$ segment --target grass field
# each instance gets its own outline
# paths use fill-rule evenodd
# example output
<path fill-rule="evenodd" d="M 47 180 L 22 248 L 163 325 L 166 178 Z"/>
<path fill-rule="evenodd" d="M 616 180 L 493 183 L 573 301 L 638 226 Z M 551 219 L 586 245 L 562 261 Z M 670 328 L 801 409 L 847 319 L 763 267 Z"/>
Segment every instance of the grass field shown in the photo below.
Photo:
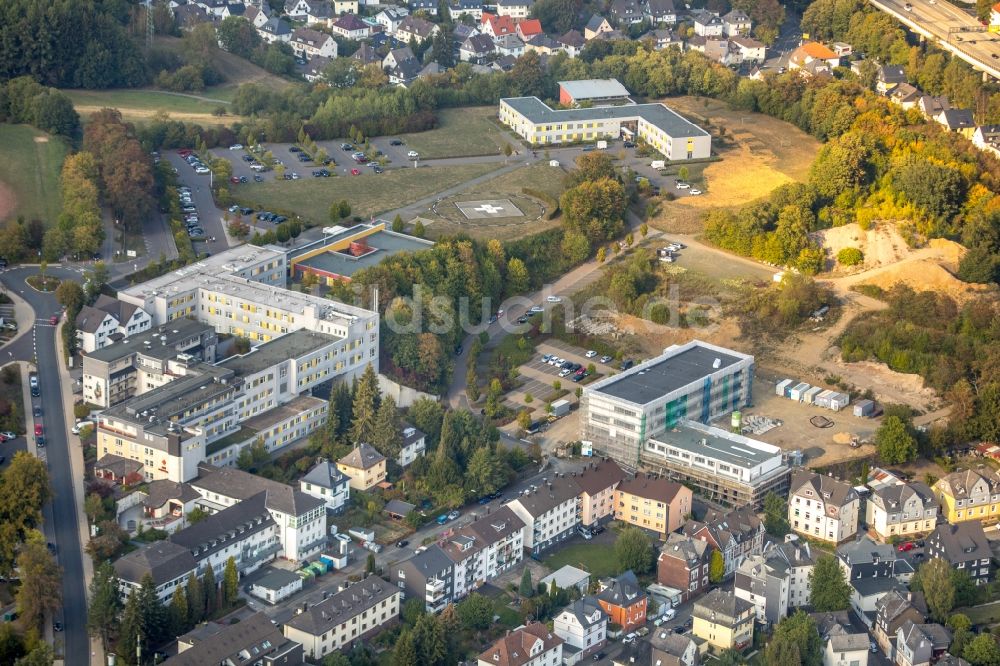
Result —
<path fill-rule="evenodd" d="M 601 578 L 616 575 L 621 572 L 613 549 L 606 544 L 593 544 L 586 543 L 562 547 L 557 552 L 542 561 L 553 572 L 566 565 L 574 566 L 590 573 L 592 579 Z"/>
<path fill-rule="evenodd" d="M 389 169 L 383 175 L 343 176 L 332 178 L 306 178 L 295 181 L 274 180 L 236 189 L 234 199 L 241 204 L 260 209 L 285 211 L 295 213 L 312 222 L 323 223 L 328 222 L 330 205 L 335 201 L 346 200 L 351 204 L 353 214 L 366 218 L 403 207 L 496 169 L 497 164 L 475 164 L 460 166 L 430 167 L 415 169 Z"/>
<path fill-rule="evenodd" d="M 409 149 L 418 151 L 423 159 L 429 159 L 494 154 L 499 154 L 506 141 L 499 129 L 491 120 L 495 113 L 495 107 L 472 107 L 468 108 L 446 109 L 439 112 L 439 128 L 417 133 L 401 135 Z"/>
<path fill-rule="evenodd" d="M 700 231 L 702 215 L 710 209 L 736 207 L 765 196 L 781 185 L 806 179 L 811 164 L 822 144 L 790 123 L 761 114 L 733 110 L 725 103 L 717 100 L 685 96 L 665 99 L 666 104 L 713 134 L 713 152 L 721 157 L 721 161 L 689 166 L 690 180 L 705 192 L 700 197 L 685 197 L 661 207 L 661 213 L 650 223 L 667 231 L 690 232 Z M 718 140 L 720 129 L 724 135 L 724 141 Z M 670 167 L 675 174 L 677 167 Z"/>
<path fill-rule="evenodd" d="M 166 113 L 173 119 L 213 125 L 224 124 L 228 121 L 227 116 L 213 116 L 213 111 L 221 106 L 228 108 L 228 102 L 211 101 L 210 93 L 197 97 L 149 89 L 133 90 L 118 90 L 101 91 L 85 90 L 65 90 L 79 113 L 83 116 L 88 116 L 103 108 L 109 107 L 119 109 L 124 119 L 131 122 L 140 122 L 148 120 L 160 112 Z"/>
<path fill-rule="evenodd" d="M 29 126 L 0 124 L 0 220 L 22 215 L 27 219 L 37 218 L 53 225 L 60 209 L 59 175 L 66 152 L 66 146 L 61 140 L 53 138 Z"/>

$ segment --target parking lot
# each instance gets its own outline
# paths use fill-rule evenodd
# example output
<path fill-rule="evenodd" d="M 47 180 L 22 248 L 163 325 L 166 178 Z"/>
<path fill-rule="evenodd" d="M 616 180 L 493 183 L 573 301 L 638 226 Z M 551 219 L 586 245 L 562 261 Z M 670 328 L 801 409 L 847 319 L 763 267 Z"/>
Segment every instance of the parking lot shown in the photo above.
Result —
<path fill-rule="evenodd" d="M 538 409 L 544 408 L 544 403 L 554 391 L 554 382 L 559 380 L 562 390 L 567 392 L 562 398 L 575 404 L 576 400 L 574 388 L 578 385 L 583 386 L 605 376 L 618 367 L 614 359 L 609 359 L 607 363 L 602 363 L 599 356 L 586 357 L 588 350 L 581 349 L 558 340 L 549 340 L 538 345 L 534 358 L 519 367 L 520 374 L 526 381 L 508 395 L 508 400 L 519 408 L 524 408 L 524 396 L 530 394 L 539 400 Z M 577 381 L 573 380 L 577 369 L 569 370 L 543 360 L 546 355 L 560 358 L 564 361 L 578 365 L 580 369 L 587 369 L 592 363 L 595 367 L 597 373 Z"/>
<path fill-rule="evenodd" d="M 207 251 L 214 254 L 228 248 L 224 227 L 223 214 L 215 205 L 210 189 L 210 176 L 196 173 L 192 167 L 175 150 L 165 153 L 166 158 L 176 170 L 179 186 L 190 187 L 190 197 L 199 219 L 198 223 L 205 233 L 204 239 L 195 239 L 195 251 Z"/>

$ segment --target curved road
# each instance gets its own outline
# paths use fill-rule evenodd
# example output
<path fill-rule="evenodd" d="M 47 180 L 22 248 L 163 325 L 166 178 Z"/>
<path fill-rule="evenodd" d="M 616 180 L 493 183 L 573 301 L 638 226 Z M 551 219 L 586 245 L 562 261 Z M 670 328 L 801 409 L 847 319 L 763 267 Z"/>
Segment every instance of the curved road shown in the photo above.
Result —
<path fill-rule="evenodd" d="M 17 360 L 33 361 L 35 356 L 41 394 L 34 402 L 42 405 L 51 486 L 53 490 L 53 501 L 43 510 L 46 520 L 44 527 L 47 539 L 58 545 L 57 559 L 63 570 L 63 584 L 64 664 L 89 664 L 90 646 L 86 628 L 87 603 L 77 507 L 74 500 L 77 488 L 73 477 L 60 379 L 56 327 L 49 324 L 49 317 L 61 310 L 53 294 L 37 292 L 25 283 L 25 278 L 38 272 L 37 267 L 17 267 L 0 275 L 0 281 L 9 291 L 17 294 L 32 307 L 36 318 L 33 331 L 26 331 L 4 348 Z M 79 280 L 81 273 L 50 265 L 46 275 Z"/>

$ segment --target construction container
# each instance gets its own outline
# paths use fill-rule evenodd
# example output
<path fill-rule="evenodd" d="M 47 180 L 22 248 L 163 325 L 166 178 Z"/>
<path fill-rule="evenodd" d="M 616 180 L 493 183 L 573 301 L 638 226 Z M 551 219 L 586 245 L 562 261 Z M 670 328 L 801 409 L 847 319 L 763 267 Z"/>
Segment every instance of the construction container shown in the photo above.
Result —
<path fill-rule="evenodd" d="M 786 389 L 794 382 L 790 379 L 785 379 L 777 383 L 775 390 L 776 395 L 784 397 Z"/>
<path fill-rule="evenodd" d="M 814 404 L 816 396 L 824 390 L 820 387 L 813 387 L 803 393 L 802 397 L 802 401 L 808 404 Z"/>
<path fill-rule="evenodd" d="M 318 577 L 326 573 L 327 572 L 327 568 L 326 564 L 317 561 L 312 563 L 308 565 L 308 568 L 313 571 L 316 575 Z"/>
<path fill-rule="evenodd" d="M 846 408 L 850 403 L 850 398 L 848 394 L 844 393 L 835 393 L 830 399 L 829 409 L 836 411 Z"/>
<path fill-rule="evenodd" d="M 802 395 L 812 387 L 812 386 L 806 383 L 800 383 L 790 389 L 789 394 L 789 398 L 794 401 L 798 402 L 802 401 Z"/>
<path fill-rule="evenodd" d="M 873 401 L 866 399 L 862 399 L 854 404 L 853 411 L 854 416 L 861 417 L 871 417 L 875 410 L 875 404 Z"/>
<path fill-rule="evenodd" d="M 551 414 L 554 416 L 559 417 L 563 416 L 569 413 L 570 409 L 570 402 L 564 398 L 551 403 L 552 410 Z"/>
<path fill-rule="evenodd" d="M 814 400 L 814 404 L 819 407 L 826 408 L 830 408 L 830 401 L 835 392 L 830 390 L 824 390 L 817 395 Z"/>

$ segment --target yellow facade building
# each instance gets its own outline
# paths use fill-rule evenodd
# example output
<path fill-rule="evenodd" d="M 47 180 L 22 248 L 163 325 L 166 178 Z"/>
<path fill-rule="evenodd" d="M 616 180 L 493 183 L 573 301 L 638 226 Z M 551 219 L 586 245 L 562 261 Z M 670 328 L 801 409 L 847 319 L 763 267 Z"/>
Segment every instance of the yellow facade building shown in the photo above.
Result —
<path fill-rule="evenodd" d="M 950 524 L 966 521 L 975 520 L 985 523 L 993 523 L 1000 519 L 1000 477 L 992 470 L 984 468 L 980 470 L 963 470 L 954 472 L 939 480 L 933 487 L 934 494 L 940 502 L 942 514 Z"/>

